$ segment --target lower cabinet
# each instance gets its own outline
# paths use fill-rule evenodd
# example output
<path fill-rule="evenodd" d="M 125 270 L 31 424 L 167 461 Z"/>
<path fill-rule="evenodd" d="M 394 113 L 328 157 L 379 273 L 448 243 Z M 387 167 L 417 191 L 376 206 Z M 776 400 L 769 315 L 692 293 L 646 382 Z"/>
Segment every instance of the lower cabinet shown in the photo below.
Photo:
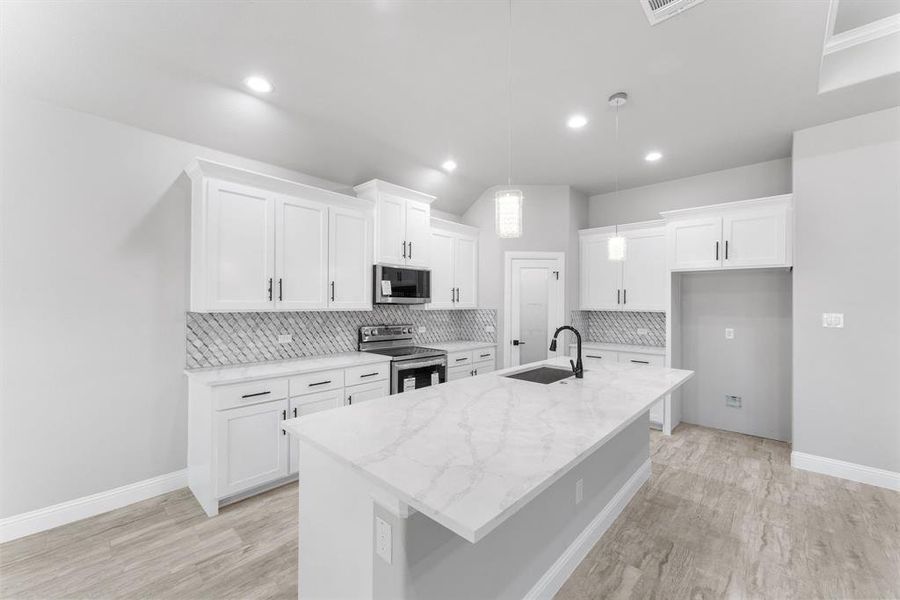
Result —
<path fill-rule="evenodd" d="M 387 381 L 376 382 L 358 385 L 345 388 L 343 404 L 347 405 L 356 404 L 390 395 L 390 383 Z"/>
<path fill-rule="evenodd" d="M 288 440 L 280 426 L 286 417 L 289 402 L 285 399 L 221 411 L 217 413 L 218 428 L 218 492 L 223 498 L 288 475 Z"/>
<path fill-rule="evenodd" d="M 338 407 L 344 405 L 344 391 L 343 388 L 331 390 L 290 398 L 290 418 L 294 418 Z M 299 458 L 297 454 L 297 450 L 294 444 L 290 444 L 290 458 L 289 473 L 294 474 L 298 472 L 299 464 Z"/>
<path fill-rule="evenodd" d="M 495 355 L 495 347 L 492 346 L 468 351 L 461 351 L 449 353 L 448 355 L 447 382 L 452 381 L 490 372 L 496 370 Z"/>

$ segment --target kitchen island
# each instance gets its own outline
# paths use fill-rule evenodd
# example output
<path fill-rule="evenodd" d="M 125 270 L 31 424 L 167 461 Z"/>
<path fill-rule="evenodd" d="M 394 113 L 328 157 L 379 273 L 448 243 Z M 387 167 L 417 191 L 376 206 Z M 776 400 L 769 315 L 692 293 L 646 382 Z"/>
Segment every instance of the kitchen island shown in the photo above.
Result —
<path fill-rule="evenodd" d="M 287 421 L 283 424 L 299 451 L 299 597 L 304 598 L 512 598 L 552 596 L 650 475 L 648 412 L 652 403 L 683 384 L 693 372 L 620 363 L 590 365 L 582 380 L 572 377 L 547 385 L 504 377 L 539 365 L 534 363 Z M 559 358 L 541 364 L 568 369 L 568 360 Z"/>

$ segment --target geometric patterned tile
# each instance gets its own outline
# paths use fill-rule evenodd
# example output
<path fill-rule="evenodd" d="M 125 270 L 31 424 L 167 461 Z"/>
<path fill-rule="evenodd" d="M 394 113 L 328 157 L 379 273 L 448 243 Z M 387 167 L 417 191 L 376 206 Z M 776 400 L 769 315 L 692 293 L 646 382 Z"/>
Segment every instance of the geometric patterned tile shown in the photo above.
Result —
<path fill-rule="evenodd" d="M 572 321 L 575 327 L 582 332 L 586 340 L 598 342 L 664 347 L 666 322 L 664 312 L 597 311 L 577 311 L 572 311 Z M 650 332 L 646 335 L 637 335 L 637 328 L 645 328 Z"/>

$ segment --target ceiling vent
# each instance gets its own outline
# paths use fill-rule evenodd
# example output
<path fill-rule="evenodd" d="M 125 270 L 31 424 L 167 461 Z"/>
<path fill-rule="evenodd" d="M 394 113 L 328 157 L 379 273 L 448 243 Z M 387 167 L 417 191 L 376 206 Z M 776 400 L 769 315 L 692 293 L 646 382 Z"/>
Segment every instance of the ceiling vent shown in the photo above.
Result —
<path fill-rule="evenodd" d="M 639 0 L 651 25 L 657 24 L 703 2 L 705 0 Z"/>

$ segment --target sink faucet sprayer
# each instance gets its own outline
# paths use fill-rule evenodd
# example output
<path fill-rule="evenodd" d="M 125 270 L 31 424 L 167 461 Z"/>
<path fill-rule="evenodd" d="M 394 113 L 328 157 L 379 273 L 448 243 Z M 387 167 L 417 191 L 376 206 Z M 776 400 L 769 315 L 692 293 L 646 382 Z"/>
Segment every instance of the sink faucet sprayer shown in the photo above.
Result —
<path fill-rule="evenodd" d="M 576 378 L 583 378 L 582 349 L 582 340 L 580 332 L 572 326 L 564 325 L 556 329 L 550 345 L 549 350 L 555 352 L 557 349 L 557 336 L 564 330 L 570 330 L 575 334 L 577 341 L 577 362 L 574 362 L 570 359 L 571 366 Z"/>

